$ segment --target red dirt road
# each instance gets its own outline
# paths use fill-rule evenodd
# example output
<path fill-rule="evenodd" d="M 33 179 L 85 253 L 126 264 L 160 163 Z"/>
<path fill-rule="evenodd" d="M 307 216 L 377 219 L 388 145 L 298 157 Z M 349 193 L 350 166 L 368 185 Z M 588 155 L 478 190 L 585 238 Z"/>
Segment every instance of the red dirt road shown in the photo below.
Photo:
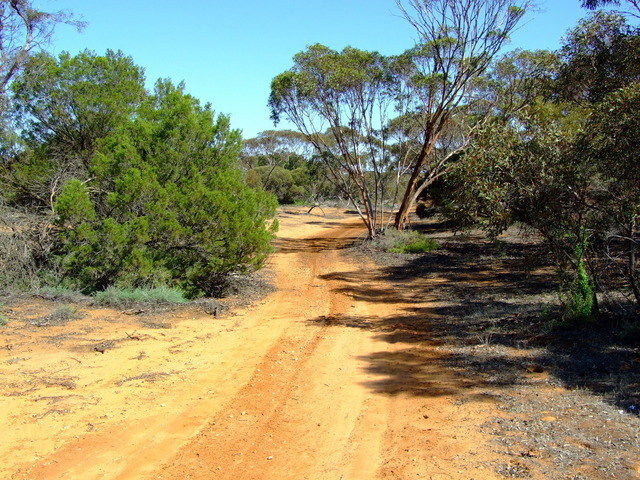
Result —
<path fill-rule="evenodd" d="M 86 317 L 58 326 L 35 327 L 32 320 L 53 308 L 45 302 L 18 307 L 0 338 L 0 407 L 0 479 L 46 479 L 319 479 L 342 480 L 430 478 L 435 479 L 500 479 L 488 465 L 496 458 L 478 426 L 496 413 L 495 400 L 429 359 L 443 354 L 428 341 L 420 342 L 428 323 L 399 326 L 401 313 L 417 306 L 404 297 L 412 292 L 381 281 L 370 269 L 341 254 L 340 248 L 364 234 L 358 219 L 333 210 L 323 217 L 283 211 L 277 249 L 268 266 L 275 274 L 277 291 L 251 307 L 215 318 L 192 307 L 175 311 L 162 320 L 164 327 L 110 310 L 86 311 Z M 102 353 L 95 346 L 109 345 Z"/>

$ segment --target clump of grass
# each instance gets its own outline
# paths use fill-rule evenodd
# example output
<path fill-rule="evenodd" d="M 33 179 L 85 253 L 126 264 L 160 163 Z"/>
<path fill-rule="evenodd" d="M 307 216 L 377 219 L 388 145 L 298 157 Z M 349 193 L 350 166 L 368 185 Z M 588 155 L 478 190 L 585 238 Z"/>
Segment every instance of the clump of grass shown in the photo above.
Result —
<path fill-rule="evenodd" d="M 406 254 L 427 253 L 439 249 L 440 245 L 436 240 L 426 237 L 418 232 L 412 231 L 404 231 L 388 230 L 385 234 L 379 237 L 376 241 L 378 247 L 385 251 L 392 253 Z"/>
<path fill-rule="evenodd" d="M 440 244 L 433 239 L 429 238 L 424 238 L 422 239 L 413 241 L 409 243 L 403 244 L 398 245 L 389 250 L 392 253 L 410 254 L 423 253 L 427 253 L 436 250 L 440 248 Z"/>
<path fill-rule="evenodd" d="M 7 325 L 8 323 L 8 321 L 6 317 L 2 315 L 0 315 L 0 327 L 3 327 Z"/>
<path fill-rule="evenodd" d="M 101 306 L 124 307 L 129 307 L 142 304 L 156 304 L 160 305 L 175 304 L 180 304 L 189 302 L 184 296 L 183 292 L 177 289 L 165 287 L 149 288 L 125 288 L 109 287 L 108 289 L 94 294 L 94 303 Z"/>
<path fill-rule="evenodd" d="M 77 317 L 78 314 L 74 308 L 66 305 L 64 305 L 57 308 L 53 313 L 49 315 L 52 319 L 56 320 L 61 321 L 69 320 Z"/>

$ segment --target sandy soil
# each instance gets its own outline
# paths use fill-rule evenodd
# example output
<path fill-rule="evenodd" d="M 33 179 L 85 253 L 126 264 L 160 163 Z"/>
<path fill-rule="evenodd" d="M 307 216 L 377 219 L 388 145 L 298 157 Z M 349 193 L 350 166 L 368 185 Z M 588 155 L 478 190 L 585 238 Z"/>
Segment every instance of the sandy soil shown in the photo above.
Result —
<path fill-rule="evenodd" d="M 249 306 L 214 317 L 195 305 L 162 313 L 124 312 L 77 307 L 83 317 L 56 323 L 45 320 L 58 306 L 44 300 L 7 305 L 3 310 L 10 323 L 0 331 L 0 479 L 324 479 L 337 480 L 426 478 L 431 479 L 495 479 L 519 475 L 518 464 L 494 446 L 495 429 L 487 428 L 487 420 L 506 417 L 500 396 L 489 386 L 446 366 L 442 359 L 447 354 L 429 335 L 431 318 L 414 314 L 410 323 L 401 320 L 400 312 L 415 312 L 443 299 L 426 295 L 417 302 L 409 285 L 394 289 L 364 257 L 344 256 L 341 249 L 362 238 L 364 232 L 357 217 L 328 209 L 325 216 L 304 215 L 302 210 L 287 210 L 280 214 L 281 230 L 268 268 L 274 275 L 277 291 Z M 547 373 L 532 369 L 524 373 L 543 393 L 563 388 L 545 383 Z M 625 459 L 627 478 L 640 477 L 638 463 Z M 556 422 L 552 411 L 530 413 L 540 422 Z M 540 455 L 532 449 L 517 457 L 535 458 Z M 438 278 L 414 280 L 437 285 Z"/>

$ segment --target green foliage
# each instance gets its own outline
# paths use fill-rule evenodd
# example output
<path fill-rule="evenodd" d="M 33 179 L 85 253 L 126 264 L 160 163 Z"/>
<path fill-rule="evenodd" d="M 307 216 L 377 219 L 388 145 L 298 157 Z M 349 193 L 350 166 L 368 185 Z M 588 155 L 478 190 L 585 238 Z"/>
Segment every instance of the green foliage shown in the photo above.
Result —
<path fill-rule="evenodd" d="M 4 315 L 0 315 L 0 327 L 3 327 L 7 325 L 8 324 L 8 320 L 7 319 Z"/>
<path fill-rule="evenodd" d="M 96 140 L 103 137 L 128 118 L 135 110 L 145 96 L 143 69 L 134 64 L 133 60 L 122 53 L 109 50 L 103 57 L 87 50 L 73 57 L 65 52 L 57 59 L 45 53 L 36 54 L 25 66 L 25 72 L 13 82 L 12 87 L 18 115 L 25 130 L 27 139 L 38 144 L 45 140 L 66 149 L 67 153 L 82 157 L 85 162 L 93 150 Z"/>
<path fill-rule="evenodd" d="M 547 86 L 537 90 L 538 94 L 511 118 L 497 115 L 497 119 L 478 130 L 474 143 L 468 147 L 452 175 L 445 180 L 456 191 L 451 207 L 451 214 L 459 223 L 469 225 L 477 222 L 494 237 L 515 222 L 522 222 L 542 235 L 553 255 L 562 280 L 562 298 L 567 320 L 582 321 L 592 318 L 598 307 L 594 288 L 618 288 L 624 281 L 640 305 L 640 263 L 639 259 L 640 179 L 637 156 L 640 146 L 637 133 L 640 129 L 640 74 L 638 59 L 640 40 L 637 29 L 628 26 L 624 18 L 617 14 L 598 12 L 580 23 L 568 36 L 559 55 L 561 65 L 542 77 Z"/>
<path fill-rule="evenodd" d="M 621 0 L 582 0 L 580 5 L 584 8 L 591 10 L 610 6 L 615 7 L 621 6 Z M 640 12 L 640 3 L 636 0 L 625 0 L 624 4 L 625 8 L 629 8 L 629 7 L 633 10 L 631 11 L 620 12 L 620 13 L 637 17 Z M 634 9 L 638 12 L 633 12 Z"/>
<path fill-rule="evenodd" d="M 577 132 L 567 130 L 562 122 L 520 114 L 519 122 L 489 124 L 479 131 L 476 142 L 468 148 L 449 181 L 457 187 L 454 201 L 450 206 L 449 214 L 461 225 L 478 224 L 494 238 L 516 222 L 521 222 L 537 231 L 544 239 L 559 269 L 562 282 L 561 292 L 567 321 L 584 321 L 593 317 L 596 307 L 593 283 L 587 272 L 587 264 L 593 239 L 585 233 L 590 222 L 583 200 L 589 198 L 594 169 L 576 149 Z"/>
<path fill-rule="evenodd" d="M 126 308 L 142 304 L 154 304 L 158 305 L 177 304 L 182 304 L 188 302 L 182 291 L 178 289 L 165 287 L 149 288 L 122 288 L 110 287 L 105 290 L 97 292 L 93 295 L 94 303 L 101 306 L 109 306 L 113 307 Z"/>
<path fill-rule="evenodd" d="M 255 138 L 245 140 L 240 160 L 242 165 L 246 170 L 246 182 L 253 188 L 262 189 L 274 194 L 281 204 L 298 203 L 316 201 L 339 196 L 336 187 L 326 180 L 328 172 L 325 165 L 314 156 L 314 146 L 309 140 L 299 133 L 288 130 L 262 132 Z"/>
<path fill-rule="evenodd" d="M 383 250 L 391 253 L 406 254 L 410 254 L 427 253 L 439 249 L 440 245 L 436 240 L 426 237 L 418 232 L 412 231 L 407 231 L 387 230 L 384 235 L 377 237 L 376 241 L 376 245 Z"/>
<path fill-rule="evenodd" d="M 581 323 L 592 319 L 596 309 L 595 292 L 585 264 L 585 251 L 587 243 L 587 239 L 582 239 L 576 247 L 575 257 L 577 260 L 577 265 L 575 269 L 575 275 L 564 298 L 565 318 L 568 322 L 577 322 Z"/>
<path fill-rule="evenodd" d="M 412 254 L 423 253 L 427 253 L 441 248 L 438 242 L 434 240 L 429 238 L 424 239 L 416 240 L 402 245 L 398 245 L 389 250 L 391 253 Z"/>
<path fill-rule="evenodd" d="M 228 117 L 217 114 L 166 79 L 157 82 L 153 95 L 144 89 L 142 70 L 123 54 L 109 51 L 104 57 L 86 51 L 74 57 L 63 53 L 57 60 L 43 53 L 31 59 L 13 85 L 17 116 L 21 122 L 26 149 L 2 169 L 9 201 L 40 213 L 44 207 L 54 214 L 37 241 L 47 245 L 39 266 L 54 272 L 60 284 L 87 294 L 114 286 L 130 288 L 169 286 L 182 289 L 190 297 L 215 293 L 230 273 L 243 273 L 260 267 L 271 250 L 270 242 L 277 228 L 275 198 L 261 190 L 248 188 L 237 162 L 242 145 L 239 131 L 231 129 Z"/>
<path fill-rule="evenodd" d="M 92 203 L 89 196 L 89 190 L 83 182 L 76 179 L 68 181 L 56 202 L 56 207 L 59 217 L 59 222 L 72 228 L 76 227 L 86 221 L 90 222 L 95 220 L 96 214 Z"/>
<path fill-rule="evenodd" d="M 619 261 L 626 263 L 624 276 L 639 306 L 640 304 L 640 169 L 638 165 L 638 153 L 640 146 L 640 83 L 634 82 L 609 94 L 595 107 L 578 144 L 580 152 L 596 172 L 591 193 L 592 201 L 597 203 L 597 209 L 591 209 L 590 216 L 596 240 L 601 244 L 604 258 L 615 258 L 616 243 L 622 242 L 626 248 L 618 254 Z"/>
<path fill-rule="evenodd" d="M 488 103 L 487 107 L 493 109 L 496 115 L 506 121 L 523 109 L 538 103 L 540 99 L 550 94 L 552 79 L 560 67 L 560 62 L 557 54 L 545 50 L 530 51 L 517 49 L 496 59 L 485 76 L 478 79 L 479 88 L 485 92 L 484 101 Z"/>
<path fill-rule="evenodd" d="M 557 95 L 561 98 L 579 102 L 596 103 L 615 90 L 640 79 L 640 39 L 635 28 L 630 27 L 622 15 L 612 12 L 597 11 L 579 22 L 578 26 L 568 33 L 560 53 L 563 63 L 556 82 Z"/>
<path fill-rule="evenodd" d="M 291 204 L 296 196 L 299 192 L 296 188 L 291 171 L 287 170 L 280 166 L 272 166 L 264 165 L 253 170 L 258 176 L 262 187 L 276 196 L 280 204 Z"/>
<path fill-rule="evenodd" d="M 73 179 L 84 181 L 88 179 L 92 158 L 101 139 L 117 130 L 132 116 L 146 95 L 143 70 L 121 52 L 108 51 L 103 57 L 87 51 L 72 57 L 67 53 L 61 54 L 57 59 L 45 53 L 36 54 L 25 64 L 24 72 L 13 81 L 12 85 L 15 122 L 20 126 L 26 148 L 9 163 L 7 171 L 1 175 L 8 197 L 17 203 L 32 207 L 52 209 L 52 201 L 66 181 Z"/>
<path fill-rule="evenodd" d="M 535 117 L 522 116 L 519 122 L 506 124 L 500 122 L 490 123 L 479 129 L 475 142 L 466 149 L 463 160 L 457 164 L 449 181 L 456 187 L 456 201 L 452 206 L 451 215 L 461 226 L 478 222 L 493 238 L 517 221 L 523 222 L 547 234 L 562 237 L 566 229 L 579 231 L 580 225 L 573 225 L 574 218 L 568 213 L 572 208 L 576 193 L 584 192 L 588 181 L 588 173 L 577 162 L 570 135 L 562 131 L 560 123 L 546 122 Z M 574 245 L 570 245 L 570 252 L 574 251 Z"/>
<path fill-rule="evenodd" d="M 88 191 L 70 181 L 56 203 L 59 221 L 61 232 L 58 256 L 63 274 L 76 280 L 86 293 L 111 286 L 152 287 L 175 283 L 191 296 L 214 292 L 226 274 L 260 268 L 266 257 L 277 223 L 266 229 L 265 223 L 275 214 L 276 201 L 263 192 L 252 190 L 244 184 L 241 172 L 235 167 L 240 147 L 239 132 L 229 129 L 228 117 L 220 116 L 216 119 L 209 107 L 201 107 L 197 101 L 166 81 L 160 81 L 156 88 L 156 94 L 143 103 L 136 120 L 102 141 L 90 169 L 97 192 L 90 201 L 97 215 L 93 217 L 91 208 L 86 208 Z M 66 205 L 75 205 L 71 211 Z"/>
<path fill-rule="evenodd" d="M 581 6 L 586 9 L 593 10 L 606 6 L 610 5 L 614 5 L 616 6 L 620 4 L 619 0 L 581 0 Z"/>
<path fill-rule="evenodd" d="M 620 226 L 629 224 L 631 219 L 640 213 L 640 171 L 637 153 L 640 149 L 640 138 L 637 134 L 640 130 L 640 82 L 634 82 L 609 94 L 595 108 L 580 139 L 581 152 L 588 155 L 588 160 L 598 168 L 600 182 L 597 193 L 601 202 L 606 202 L 608 212 Z"/>

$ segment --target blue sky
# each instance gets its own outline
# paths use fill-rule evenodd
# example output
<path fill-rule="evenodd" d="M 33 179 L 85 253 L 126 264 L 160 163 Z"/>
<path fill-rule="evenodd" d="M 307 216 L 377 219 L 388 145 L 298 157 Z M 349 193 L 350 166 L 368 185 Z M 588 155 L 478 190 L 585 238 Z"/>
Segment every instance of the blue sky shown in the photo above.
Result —
<path fill-rule="evenodd" d="M 152 87 L 158 78 L 171 78 L 176 84 L 184 80 L 187 92 L 206 103 L 211 103 L 215 111 L 230 115 L 232 127 L 242 129 L 244 138 L 251 138 L 261 131 L 274 128 L 266 105 L 272 78 L 291 67 L 293 55 L 311 44 L 321 43 L 337 50 L 349 45 L 366 50 L 375 50 L 387 55 L 399 53 L 414 45 L 415 34 L 409 24 L 399 16 L 394 0 L 193 0 L 34 0 L 34 5 L 45 11 L 70 10 L 88 23 L 82 34 L 67 26 L 60 26 L 48 50 L 55 54 L 65 51 L 75 54 L 87 48 L 101 55 L 108 49 L 121 50 L 145 69 L 148 87 Z M 580 6 L 580 0 L 538 0 L 539 11 L 530 13 L 523 19 L 522 25 L 514 35 L 508 49 L 553 49 L 559 48 L 561 37 L 587 13 Z"/>

